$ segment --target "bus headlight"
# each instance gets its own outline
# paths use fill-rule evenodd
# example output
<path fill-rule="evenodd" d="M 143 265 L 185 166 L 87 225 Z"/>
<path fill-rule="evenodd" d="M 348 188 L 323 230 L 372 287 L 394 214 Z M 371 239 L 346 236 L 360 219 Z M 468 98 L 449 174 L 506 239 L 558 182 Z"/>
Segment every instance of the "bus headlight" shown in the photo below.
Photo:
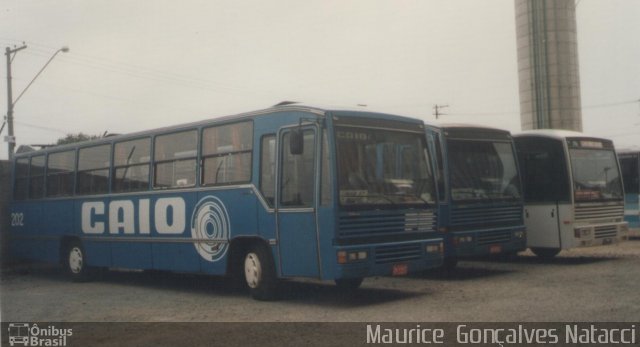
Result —
<path fill-rule="evenodd" d="M 514 233 L 514 237 L 517 238 L 521 239 L 525 237 L 526 236 L 526 232 L 524 231 L 517 231 L 515 232 Z"/>
<path fill-rule="evenodd" d="M 443 244 L 442 242 L 438 244 L 434 244 L 428 245 L 426 247 L 426 252 L 429 253 L 442 253 L 443 251 Z"/>
<path fill-rule="evenodd" d="M 364 251 L 338 251 L 337 254 L 337 260 L 338 264 L 344 264 L 352 262 L 360 261 L 365 260 L 368 258 L 368 252 Z"/>
<path fill-rule="evenodd" d="M 466 243 L 474 241 L 472 236 L 460 236 L 458 237 L 454 237 L 454 239 L 453 240 L 455 245 L 457 245 L 461 243 Z"/>

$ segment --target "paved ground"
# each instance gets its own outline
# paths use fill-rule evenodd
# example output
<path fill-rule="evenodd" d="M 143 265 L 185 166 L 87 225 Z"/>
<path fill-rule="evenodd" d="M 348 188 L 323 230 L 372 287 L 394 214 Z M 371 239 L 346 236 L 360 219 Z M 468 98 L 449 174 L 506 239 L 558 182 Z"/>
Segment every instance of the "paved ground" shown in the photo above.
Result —
<path fill-rule="evenodd" d="M 543 263 L 528 252 L 521 253 L 514 261 L 507 262 L 487 259 L 461 262 L 455 273 L 445 276 L 437 271 L 401 278 L 367 278 L 361 289 L 353 294 L 341 292 L 333 284 L 310 281 L 288 281 L 281 284 L 282 298 L 274 303 L 253 301 L 246 292 L 232 289 L 224 279 L 181 274 L 125 272 L 109 272 L 96 281 L 88 283 L 70 283 L 57 269 L 48 267 L 24 268 L 4 271 L 0 284 L 2 321 L 113 322 L 212 322 L 322 322 L 343 321 L 366 322 L 378 321 L 395 322 L 498 321 L 637 321 L 640 316 L 640 241 L 634 240 L 619 245 L 562 252 L 556 259 Z"/>

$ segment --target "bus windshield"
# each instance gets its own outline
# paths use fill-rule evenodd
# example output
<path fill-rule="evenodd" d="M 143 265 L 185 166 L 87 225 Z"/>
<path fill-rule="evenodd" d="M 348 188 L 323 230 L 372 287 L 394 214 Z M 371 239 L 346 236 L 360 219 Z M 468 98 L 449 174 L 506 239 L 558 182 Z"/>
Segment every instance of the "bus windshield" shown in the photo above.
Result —
<path fill-rule="evenodd" d="M 453 200 L 484 200 L 507 199 L 516 199 L 521 197 L 519 177 L 512 145 L 508 142 L 489 141 L 447 140 L 449 167 L 451 178 L 451 196 Z"/>
<path fill-rule="evenodd" d="M 620 175 L 615 154 L 613 150 L 599 149 L 587 149 L 571 148 L 570 153 L 574 185 L 575 201 L 614 200 L 622 199 L 622 189 Z"/>
<path fill-rule="evenodd" d="M 368 205 L 431 203 L 435 202 L 434 184 L 431 168 L 428 164 L 426 147 L 424 135 L 416 133 L 375 129 L 367 129 L 351 127 L 336 127 L 336 140 L 340 204 L 345 206 Z"/>

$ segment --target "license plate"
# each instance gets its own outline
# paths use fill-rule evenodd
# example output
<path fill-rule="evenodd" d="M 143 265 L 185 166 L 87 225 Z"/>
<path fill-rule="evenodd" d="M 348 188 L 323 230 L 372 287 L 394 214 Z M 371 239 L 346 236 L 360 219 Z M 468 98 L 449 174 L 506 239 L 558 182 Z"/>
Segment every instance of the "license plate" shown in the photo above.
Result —
<path fill-rule="evenodd" d="M 408 274 L 408 265 L 406 264 L 394 264 L 392 270 L 392 275 L 395 276 L 403 276 Z"/>
<path fill-rule="evenodd" d="M 501 245 L 494 245 L 490 246 L 490 254 L 495 254 L 500 253 L 502 252 L 502 248 Z"/>

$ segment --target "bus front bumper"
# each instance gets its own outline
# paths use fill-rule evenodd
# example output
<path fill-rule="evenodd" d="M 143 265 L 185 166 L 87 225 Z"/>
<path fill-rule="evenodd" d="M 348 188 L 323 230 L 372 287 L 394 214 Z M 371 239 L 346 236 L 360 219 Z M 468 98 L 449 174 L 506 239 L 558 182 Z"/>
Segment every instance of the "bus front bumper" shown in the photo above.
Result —
<path fill-rule="evenodd" d="M 375 276 L 400 276 L 423 271 L 427 269 L 439 267 L 443 264 L 443 256 L 444 248 L 443 239 L 436 239 L 367 245 L 340 246 L 336 248 L 336 267 L 335 278 L 361 278 Z"/>
<path fill-rule="evenodd" d="M 468 232 L 452 232 L 445 235 L 445 256 L 453 258 L 464 258 L 491 255 L 494 254 L 511 254 L 526 250 L 526 233 L 524 227 L 520 228 L 513 228 L 493 230 L 484 230 Z"/>

